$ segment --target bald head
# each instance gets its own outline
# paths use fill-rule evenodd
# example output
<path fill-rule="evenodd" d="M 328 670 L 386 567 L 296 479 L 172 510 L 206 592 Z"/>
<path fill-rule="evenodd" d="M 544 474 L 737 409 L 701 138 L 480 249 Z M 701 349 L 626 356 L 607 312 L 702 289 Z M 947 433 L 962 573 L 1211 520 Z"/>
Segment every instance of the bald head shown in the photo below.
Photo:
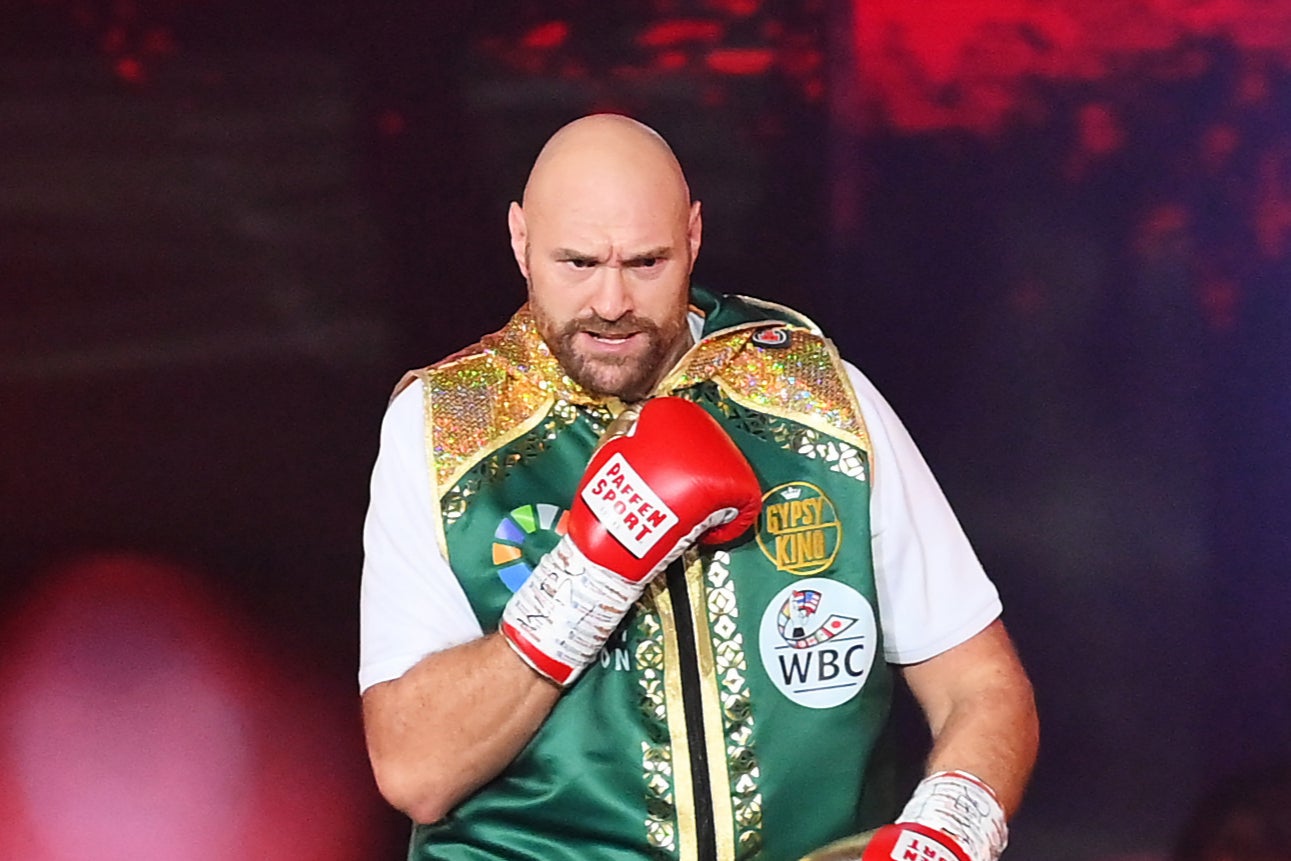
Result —
<path fill-rule="evenodd" d="M 670 147 L 656 131 L 633 119 L 616 114 L 594 114 L 571 122 L 556 132 L 541 150 L 532 168 L 524 191 L 523 204 L 526 210 L 550 205 L 572 191 L 628 185 L 649 187 L 656 195 L 672 197 L 670 209 L 689 209 L 690 193 L 682 169 Z"/>
<path fill-rule="evenodd" d="M 686 314 L 690 273 L 701 242 L 700 204 L 692 201 L 682 169 L 668 144 L 650 128 L 625 116 L 600 114 L 580 118 L 557 131 L 540 151 L 524 188 L 523 203 L 512 203 L 508 219 L 513 253 L 528 286 L 530 304 L 542 335 L 572 377 L 592 391 L 628 398 L 642 397 L 689 344 Z"/>
<path fill-rule="evenodd" d="M 684 237 L 690 233 L 688 253 L 692 260 L 699 247 L 699 204 L 691 202 L 689 188 L 680 164 L 664 139 L 651 128 L 631 118 L 613 114 L 594 114 L 577 119 L 558 130 L 542 148 L 531 170 L 524 191 L 522 204 L 513 204 L 510 218 L 513 244 L 521 270 L 528 279 L 528 255 L 531 245 L 540 240 L 559 240 L 571 230 L 582 233 L 585 240 L 634 241 L 646 234 L 680 230 Z"/>

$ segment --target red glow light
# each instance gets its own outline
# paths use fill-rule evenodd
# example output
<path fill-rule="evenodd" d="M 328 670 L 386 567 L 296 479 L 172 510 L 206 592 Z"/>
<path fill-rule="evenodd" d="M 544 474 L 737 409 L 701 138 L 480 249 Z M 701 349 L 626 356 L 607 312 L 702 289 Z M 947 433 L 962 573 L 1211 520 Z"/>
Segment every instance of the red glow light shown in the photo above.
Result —
<path fill-rule="evenodd" d="M 165 28 L 154 28 L 148 32 L 143 41 L 143 50 L 149 54 L 163 56 L 174 54 L 177 49 L 177 44 L 172 32 Z"/>
<path fill-rule="evenodd" d="M 1204 318 L 1213 331 L 1225 333 L 1230 332 L 1236 328 L 1240 295 L 1237 285 L 1231 279 L 1215 278 L 1201 283 L 1199 300 Z"/>
<path fill-rule="evenodd" d="M 17 615 L 6 618 L 5 660 L 0 667 L 0 808 L 5 810 L 5 828 L 0 830 L 0 857 L 37 861 L 69 861 L 91 853 L 104 861 L 140 861 L 316 858 L 320 861 L 355 861 L 365 857 L 365 810 L 355 803 L 369 788 L 362 761 L 344 741 L 335 715 L 350 712 L 347 703 L 321 704 L 304 695 L 293 674 L 263 658 L 267 643 L 232 624 L 230 617 L 190 573 L 166 563 L 131 555 L 89 557 L 48 573 Z"/>
<path fill-rule="evenodd" d="M 774 53 L 768 49 L 756 48 L 747 49 L 720 49 L 709 52 L 706 57 L 707 67 L 720 74 L 739 76 L 762 75 L 771 67 L 775 57 Z"/>
<path fill-rule="evenodd" d="M 115 63 L 114 70 L 118 77 L 128 83 L 135 84 L 142 83 L 146 77 L 144 65 L 135 57 L 123 57 Z"/>
<path fill-rule="evenodd" d="M 657 48 L 674 46 L 687 42 L 698 42 L 711 43 L 719 40 L 723 32 L 722 26 L 715 22 L 689 19 L 669 19 L 646 27 L 637 37 L 636 41 L 644 47 Z"/>
<path fill-rule="evenodd" d="M 1078 143 L 1085 152 L 1093 156 L 1106 156 L 1124 147 L 1125 136 L 1118 118 L 1110 106 L 1102 102 L 1083 105 L 1078 112 Z"/>
<path fill-rule="evenodd" d="M 114 54 L 124 50 L 127 41 L 125 28 L 121 26 L 113 26 L 106 30 L 101 40 L 101 48 L 105 53 Z"/>
<path fill-rule="evenodd" d="M 677 50 L 665 51 L 657 55 L 654 66 L 657 70 L 665 72 L 674 72 L 685 68 L 688 64 L 689 60 L 685 52 Z"/>
<path fill-rule="evenodd" d="M 377 127 L 380 134 L 385 137 L 395 137 L 401 135 L 406 129 L 407 124 L 404 115 L 398 111 L 391 108 L 381 112 L 377 119 Z"/>
<path fill-rule="evenodd" d="M 1207 67 L 1204 52 L 1184 50 L 1191 38 L 1222 39 L 1248 55 L 1286 64 L 1291 60 L 1291 6 L 1259 0 L 1102 0 L 979 0 L 955 4 L 952 12 L 941 4 L 896 0 L 852 0 L 855 52 L 870 114 L 903 131 L 917 131 L 965 128 L 991 134 L 1027 110 L 1029 88 L 1042 81 L 1106 81 L 1126 69 L 1164 79 L 1184 79 L 1202 75 Z"/>
<path fill-rule="evenodd" d="M 568 23 L 564 21 L 556 20 L 536 26 L 524 35 L 521 41 L 525 47 L 537 50 L 552 50 L 560 47 L 568 38 L 570 31 Z"/>
<path fill-rule="evenodd" d="M 742 18 L 752 16 L 762 8 L 762 0 L 709 0 L 710 5 L 729 15 Z"/>

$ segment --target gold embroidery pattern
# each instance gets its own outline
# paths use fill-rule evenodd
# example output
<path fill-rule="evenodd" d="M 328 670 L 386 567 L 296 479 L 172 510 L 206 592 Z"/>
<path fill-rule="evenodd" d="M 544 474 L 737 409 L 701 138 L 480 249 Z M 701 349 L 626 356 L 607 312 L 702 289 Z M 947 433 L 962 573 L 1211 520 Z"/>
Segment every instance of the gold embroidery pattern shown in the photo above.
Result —
<path fill-rule="evenodd" d="M 815 431 L 806 431 L 799 436 L 797 450 L 800 455 L 812 459 L 822 460 L 830 464 L 830 469 L 847 477 L 864 482 L 866 478 L 865 462 L 859 450 L 847 443 L 827 438 Z"/>
<path fill-rule="evenodd" d="M 479 344 L 418 373 L 426 386 L 432 466 L 444 524 L 457 522 L 479 489 L 527 458 L 540 454 L 581 415 L 601 433 L 622 404 L 597 398 L 568 377 L 539 334 L 536 323 L 526 305 L 499 331 L 482 339 Z M 754 326 L 717 334 L 697 344 L 659 389 L 709 403 L 751 432 L 801 456 L 829 461 L 832 470 L 865 481 L 865 453 L 870 448 L 858 405 L 830 343 L 809 330 L 785 326 L 791 342 L 782 350 L 750 347 Z M 762 803 L 759 763 L 753 745 L 753 718 L 747 686 L 747 663 L 729 571 L 730 555 L 718 552 L 706 569 L 707 604 L 738 858 L 755 857 L 762 849 Z M 647 810 L 644 825 L 653 856 L 665 859 L 687 854 L 694 814 L 677 795 L 689 798 L 688 771 L 676 772 L 668 709 L 664 642 L 669 637 L 652 588 L 638 603 L 634 622 L 640 639 L 635 649 L 646 734 L 641 746 Z M 684 733 L 675 755 L 687 761 Z"/>
<path fill-rule="evenodd" d="M 463 515 L 471 499 L 483 484 L 501 478 L 513 465 L 542 453 L 553 443 L 560 432 L 578 420 L 579 409 L 568 402 L 557 402 L 534 430 L 522 438 L 518 445 L 506 451 L 497 449 L 467 471 L 444 495 L 441 501 L 441 511 L 447 523 L 452 524 Z M 599 433 L 607 422 L 607 411 L 589 412 L 588 418 Z"/>
<path fill-rule="evenodd" d="M 526 304 L 499 331 L 482 338 L 479 343 L 421 372 L 431 406 L 432 463 L 439 492 L 458 483 L 482 455 L 523 434 L 549 404 L 562 404 L 566 412 L 580 406 L 593 413 L 613 414 L 622 405 L 598 398 L 570 379 L 539 334 L 536 322 Z M 869 449 L 863 423 L 829 342 L 807 330 L 784 326 L 791 339 L 784 349 L 767 349 L 750 346 L 751 328 L 711 336 L 693 347 L 683 366 L 664 383 L 664 391 L 677 391 L 716 378 L 749 408 L 817 424 L 822 433 L 835 428 L 856 438 L 862 449 Z M 813 456 L 833 461 L 840 472 L 855 475 L 861 464 L 845 443 L 822 447 L 811 440 Z M 461 516 L 456 500 L 443 510 L 448 517 Z M 505 470 L 510 464 L 497 462 L 485 470 Z"/>
<path fill-rule="evenodd" d="M 664 679 L 664 658 L 663 629 L 649 590 L 637 605 L 635 623 L 640 639 L 635 652 L 635 660 L 640 672 L 641 697 L 640 705 L 645 715 L 648 738 L 641 742 L 646 794 L 646 838 L 653 850 L 671 853 L 677 850 L 676 811 L 673 784 L 673 765 L 666 720 L 667 715 Z"/>
<path fill-rule="evenodd" d="M 743 330 L 725 334 L 718 334 L 708 338 L 695 345 L 686 357 L 684 366 L 675 371 L 659 387 L 665 391 L 675 391 L 710 379 L 739 352 L 747 343 L 752 334 L 752 330 Z"/>
<path fill-rule="evenodd" d="M 422 378 L 431 402 L 434 477 L 439 488 L 446 487 L 472 466 L 473 459 L 503 438 L 517 432 L 551 400 L 546 394 L 530 386 L 517 384 L 485 356 L 474 356 L 427 369 Z"/>
<path fill-rule="evenodd" d="M 753 410 L 718 396 L 705 386 L 696 393 L 696 398 L 712 405 L 729 418 L 734 425 L 753 435 L 771 442 L 782 448 L 808 458 L 822 460 L 830 464 L 830 469 L 855 480 L 866 481 L 865 454 L 854 445 L 793 421 Z"/>
<path fill-rule="evenodd" d="M 427 389 L 431 411 L 434 479 L 441 490 L 456 483 L 481 454 L 524 432 L 526 422 L 533 421 L 549 403 L 557 402 L 609 412 L 605 404 L 566 376 L 538 332 L 536 324 L 527 306 L 522 306 L 503 329 L 482 338 L 480 342 L 418 373 Z"/>
<path fill-rule="evenodd" d="M 707 607 L 712 637 L 715 668 L 721 703 L 736 841 L 737 857 L 752 857 L 762 849 L 762 796 L 759 789 L 760 767 L 753 746 L 753 716 L 747 684 L 747 666 L 743 637 L 737 630 L 738 609 L 729 570 L 730 554 L 718 550 L 707 567 L 708 595 Z"/>
<path fill-rule="evenodd" d="M 751 407 L 789 418 L 795 417 L 823 421 L 827 428 L 837 429 L 854 437 L 868 451 L 869 445 L 863 421 L 848 383 L 829 342 L 804 330 L 785 327 L 791 341 L 785 348 L 773 349 L 749 347 L 730 357 L 715 376 Z"/>

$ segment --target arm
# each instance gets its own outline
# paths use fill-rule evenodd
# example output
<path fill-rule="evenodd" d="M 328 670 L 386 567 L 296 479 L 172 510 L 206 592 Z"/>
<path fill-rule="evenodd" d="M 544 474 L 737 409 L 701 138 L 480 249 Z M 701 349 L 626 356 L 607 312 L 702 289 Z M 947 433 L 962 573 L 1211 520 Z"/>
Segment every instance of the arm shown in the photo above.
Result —
<path fill-rule="evenodd" d="M 925 858 L 937 861 L 996 861 L 1007 843 L 1006 818 L 1016 811 L 1037 753 L 1038 725 L 1031 688 L 1001 621 L 997 619 L 976 635 L 931 658 L 901 669 L 926 717 L 933 735 L 933 748 L 927 762 L 927 775 L 895 823 L 837 841 L 810 854 L 801 861 L 889 861 L 901 858 Z"/>
<path fill-rule="evenodd" d="M 873 451 L 871 521 L 874 538 L 875 572 L 884 631 L 885 657 L 900 666 L 934 733 L 934 748 L 928 761 L 929 773 L 962 770 L 978 776 L 996 791 L 1007 814 L 1015 812 L 1035 756 L 1037 744 L 1036 716 L 1030 684 L 999 618 L 1002 607 L 997 591 L 987 577 L 955 515 L 913 440 L 886 400 L 858 370 L 848 364 L 847 372 L 856 392 L 870 434 Z"/>
<path fill-rule="evenodd" d="M 485 637 L 429 526 L 437 515 L 432 502 L 425 445 L 423 391 L 417 381 L 392 401 L 382 423 L 381 444 L 372 475 L 371 500 L 364 528 L 365 553 L 360 602 L 360 684 L 369 756 L 380 792 L 391 804 L 419 822 L 435 821 L 500 770 L 536 730 L 555 700 L 555 688 L 530 670 L 495 636 Z"/>
<path fill-rule="evenodd" d="M 502 770 L 529 741 L 555 705 L 561 691 L 557 685 L 530 669 L 496 633 L 426 657 L 401 677 L 372 686 L 363 694 L 363 714 L 368 751 L 378 786 L 386 800 L 418 822 L 434 822 Z"/>
<path fill-rule="evenodd" d="M 997 620 L 984 630 L 966 641 L 926 661 L 904 667 L 903 674 L 928 721 L 934 742 L 927 764 L 927 773 L 961 770 L 975 775 L 993 789 L 1008 816 L 1015 814 L 1036 757 L 1038 745 L 1038 722 L 1031 685 L 1001 621 Z"/>
<path fill-rule="evenodd" d="M 994 861 L 1007 843 L 1006 819 L 1017 809 L 1036 754 L 1036 718 L 1030 685 L 999 619 L 1001 603 L 939 486 L 903 424 L 872 384 L 852 366 L 845 366 L 860 403 L 872 443 L 871 526 L 886 659 L 900 666 L 933 732 L 933 750 L 927 762 L 928 776 L 919 785 L 894 824 L 825 848 L 811 858 L 883 859 L 907 856 L 966 861 Z"/>
<path fill-rule="evenodd" d="M 594 454 L 571 506 L 567 533 L 505 605 L 497 634 L 452 641 L 441 632 L 427 639 L 420 616 L 437 620 L 433 627 L 446 628 L 459 614 L 444 612 L 443 602 L 465 601 L 446 563 L 429 547 L 410 559 L 406 544 L 416 539 L 390 518 L 372 510 L 365 535 L 368 551 L 362 593 L 365 678 L 371 682 L 364 695 L 364 719 L 370 758 L 379 788 L 389 802 L 419 821 L 434 822 L 504 769 L 536 733 L 555 705 L 562 685 L 571 684 L 594 658 L 651 578 L 695 540 L 726 541 L 742 532 L 756 516 L 762 495 L 755 476 L 732 441 L 700 407 L 679 399 L 662 397 L 620 416 L 618 433 L 607 437 Z M 390 629 L 406 629 L 392 644 L 381 642 Z M 422 593 L 434 581 L 445 581 L 438 592 Z M 410 653 L 427 656 L 406 661 Z M 679 434 L 687 444 L 677 449 Z"/>

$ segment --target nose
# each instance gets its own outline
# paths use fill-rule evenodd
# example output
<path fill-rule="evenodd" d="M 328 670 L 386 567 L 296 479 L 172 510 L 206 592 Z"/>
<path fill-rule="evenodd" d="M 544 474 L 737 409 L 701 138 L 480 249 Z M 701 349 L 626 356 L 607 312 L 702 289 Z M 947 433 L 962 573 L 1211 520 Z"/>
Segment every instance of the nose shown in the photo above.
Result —
<path fill-rule="evenodd" d="M 603 320 L 614 321 L 633 310 L 633 304 L 623 267 L 609 265 L 601 267 L 597 274 L 595 289 L 590 301 L 590 309 Z"/>

